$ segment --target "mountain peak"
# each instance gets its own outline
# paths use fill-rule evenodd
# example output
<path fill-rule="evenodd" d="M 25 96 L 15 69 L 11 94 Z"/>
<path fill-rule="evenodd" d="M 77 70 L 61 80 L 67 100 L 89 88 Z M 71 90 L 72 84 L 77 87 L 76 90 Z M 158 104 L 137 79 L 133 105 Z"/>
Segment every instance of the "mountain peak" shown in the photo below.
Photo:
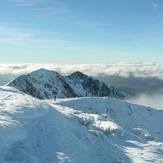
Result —
<path fill-rule="evenodd" d="M 17 78 L 8 84 L 8 86 L 11 86 L 17 88 L 17 89 L 34 97 L 41 99 L 52 99 L 57 95 L 58 98 L 82 97 L 98 96 L 102 97 L 106 96 L 110 96 L 119 98 L 123 98 L 121 93 L 119 92 L 118 91 L 116 95 L 112 94 L 111 95 L 112 90 L 108 86 L 101 82 L 79 71 L 77 71 L 68 76 L 63 76 L 58 73 L 58 72 L 42 68 L 25 75 L 23 75 Z"/>
<path fill-rule="evenodd" d="M 61 75 L 57 72 L 52 70 L 44 69 L 46 68 L 41 68 L 39 69 L 38 69 L 30 73 L 31 74 L 41 74 L 39 75 L 43 74 L 41 75 L 48 74 L 54 74 Z"/>
<path fill-rule="evenodd" d="M 71 76 L 79 78 L 87 77 L 89 76 L 85 74 L 80 71 L 77 71 L 73 73 L 69 76 Z"/>

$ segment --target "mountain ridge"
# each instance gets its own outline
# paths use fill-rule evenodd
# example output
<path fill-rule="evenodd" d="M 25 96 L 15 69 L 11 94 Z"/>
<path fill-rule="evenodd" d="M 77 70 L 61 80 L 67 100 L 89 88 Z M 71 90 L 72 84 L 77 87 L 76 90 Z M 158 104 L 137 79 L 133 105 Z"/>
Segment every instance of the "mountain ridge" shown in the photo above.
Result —
<path fill-rule="evenodd" d="M 79 71 L 77 71 L 69 75 L 65 76 L 63 76 L 57 72 L 56 71 L 48 70 L 42 68 L 25 75 L 23 75 L 15 79 L 7 84 L 9 86 L 15 87 L 19 90 L 32 96 L 41 99 L 50 99 L 55 97 L 56 96 L 59 98 L 80 97 L 84 97 L 89 96 L 87 97 L 96 96 L 101 96 L 99 97 L 109 96 L 117 98 L 125 98 L 126 95 L 122 92 L 115 88 L 111 86 L 109 87 L 104 83 L 85 74 Z"/>

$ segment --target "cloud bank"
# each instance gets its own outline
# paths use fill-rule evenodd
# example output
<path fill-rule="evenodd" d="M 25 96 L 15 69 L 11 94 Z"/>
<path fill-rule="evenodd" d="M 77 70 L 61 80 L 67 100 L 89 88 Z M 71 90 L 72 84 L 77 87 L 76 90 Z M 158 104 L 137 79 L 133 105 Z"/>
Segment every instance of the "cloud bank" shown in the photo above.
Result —
<path fill-rule="evenodd" d="M 129 102 L 141 105 L 148 106 L 156 108 L 160 110 L 163 110 L 163 99 L 162 101 L 163 97 L 163 92 L 162 90 L 162 94 L 158 94 L 156 96 L 156 94 L 151 96 L 149 95 L 141 95 L 135 98 L 131 99 L 128 100 L 128 102 Z"/>
<path fill-rule="evenodd" d="M 63 74 L 68 74 L 75 71 L 81 71 L 90 75 L 91 75 L 95 76 L 100 74 L 111 75 L 115 75 L 125 77 L 131 76 L 140 77 L 156 77 L 160 79 L 163 79 L 163 68 L 161 65 L 154 63 L 111 63 L 109 64 L 73 64 L 69 65 L 65 64 L 66 65 L 52 64 L 0 64 L 0 74 L 19 74 L 28 73 L 32 71 L 36 70 L 40 68 L 44 68 L 52 70 L 57 71 Z"/>

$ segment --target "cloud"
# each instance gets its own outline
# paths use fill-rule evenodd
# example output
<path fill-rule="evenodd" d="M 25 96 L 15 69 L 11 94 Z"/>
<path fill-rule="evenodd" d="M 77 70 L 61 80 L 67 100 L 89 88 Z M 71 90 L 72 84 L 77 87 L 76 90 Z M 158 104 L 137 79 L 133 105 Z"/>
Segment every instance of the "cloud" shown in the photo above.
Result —
<path fill-rule="evenodd" d="M 86 20 L 88 21 L 84 20 L 76 20 L 78 21 L 74 22 L 74 24 L 79 25 L 83 27 L 89 28 L 92 29 L 105 28 L 109 26 L 111 24 L 106 23 L 102 23 L 97 21 L 90 21 Z"/>
<path fill-rule="evenodd" d="M 162 94 L 149 95 L 143 94 L 135 98 L 129 99 L 128 102 L 129 102 L 141 105 L 148 106 L 163 110 L 163 99 L 162 101 L 163 97 L 163 91 Z"/>
<path fill-rule="evenodd" d="M 2 27 L 0 27 L 0 40 L 1 44 L 8 43 L 12 44 L 23 43 L 28 40 L 32 38 L 33 37 L 31 33 L 25 32 L 21 31 L 23 30 L 17 29 L 13 29 Z"/>
<path fill-rule="evenodd" d="M 87 20 L 81 16 L 84 15 L 80 12 L 71 7 L 66 1 L 55 0 L 46 2 L 47 1 L 41 0 L 9 0 L 13 2 L 18 6 L 21 7 L 25 7 L 32 6 L 32 11 L 35 11 L 37 15 L 42 16 L 57 16 L 52 18 L 58 20 L 65 22 L 71 23 L 71 24 L 80 26 L 80 27 L 89 29 L 93 30 L 98 33 L 98 32 L 102 33 L 102 31 L 105 30 L 103 33 L 106 35 L 107 34 L 106 32 L 105 28 L 106 29 L 111 25 L 109 23 L 97 21 L 98 20 Z"/>
<path fill-rule="evenodd" d="M 62 1 L 62 2 L 58 0 L 49 1 L 39 0 L 8 0 L 8 1 L 13 3 L 14 4 L 18 7 L 31 7 L 32 11 L 33 11 L 37 12 L 34 14 L 43 15 L 67 15 L 73 12 L 71 11 L 73 10 L 71 10 L 67 7 L 66 3 Z"/>
<path fill-rule="evenodd" d="M 157 3 L 154 1 L 152 1 L 152 6 L 154 11 L 156 11 L 158 8 L 158 3 Z"/>
<path fill-rule="evenodd" d="M 50 34 L 53 35 L 57 34 L 54 32 L 44 31 L 38 30 L 33 31 L 22 29 L 13 29 L 5 27 L 0 27 L 0 44 L 1 42 L 0 48 L 2 45 L 2 48 L 4 44 L 7 45 L 17 45 L 19 46 L 23 44 L 24 45 L 41 45 L 45 45 L 48 47 L 53 47 L 51 48 L 60 47 L 69 47 L 69 48 L 73 47 L 73 43 L 71 41 L 67 40 L 60 39 L 55 37 L 56 38 L 49 37 Z M 39 34 L 40 33 L 42 34 L 41 38 Z"/>
<path fill-rule="evenodd" d="M 65 15 L 65 16 L 70 14 L 74 14 L 75 13 L 71 10 L 70 10 L 68 6 L 65 2 L 57 0 L 49 1 L 48 2 L 43 0 L 8 0 L 14 3 L 19 7 L 28 7 L 32 6 L 32 10 L 37 12 L 42 15 Z"/>
<path fill-rule="evenodd" d="M 42 14 L 47 14 L 50 15 L 48 14 L 53 15 L 62 15 L 71 13 L 73 11 L 66 9 L 56 9 L 49 7 L 39 7 L 41 8 L 36 8 L 35 10 L 44 13 Z"/>
<path fill-rule="evenodd" d="M 64 74 L 68 74 L 75 71 L 79 71 L 78 70 L 94 76 L 101 74 L 110 75 L 115 75 L 125 77 L 127 77 L 132 75 L 138 77 L 155 77 L 163 79 L 163 70 L 162 66 L 156 63 L 120 63 L 115 62 L 117 63 L 99 64 L 67 64 L 63 65 L 55 64 L 0 64 L 0 74 L 9 73 L 19 74 L 20 73 L 27 73 L 40 68 L 45 68 L 53 70 L 58 71 Z"/>
<path fill-rule="evenodd" d="M 18 6 L 22 7 L 25 6 L 23 7 L 27 6 L 31 6 L 35 4 L 36 0 L 35 1 L 33 0 L 9 0 L 14 3 Z"/>

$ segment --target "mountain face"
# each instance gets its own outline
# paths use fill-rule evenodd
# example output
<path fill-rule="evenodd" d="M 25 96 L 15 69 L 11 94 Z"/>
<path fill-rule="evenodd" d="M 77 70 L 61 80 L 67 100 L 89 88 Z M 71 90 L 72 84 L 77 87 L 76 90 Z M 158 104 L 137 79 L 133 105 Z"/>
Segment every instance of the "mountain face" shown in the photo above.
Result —
<path fill-rule="evenodd" d="M 38 70 L 26 75 L 23 75 L 17 78 L 7 85 L 17 88 L 17 89 L 34 97 L 41 99 L 47 99 L 54 98 L 55 94 L 56 95 L 59 97 L 76 97 L 76 95 L 73 91 L 71 87 L 68 85 L 63 76 L 62 76 L 58 73 L 54 71 L 44 70 L 46 69 L 42 69 Z"/>
<path fill-rule="evenodd" d="M 111 89 L 106 86 L 105 84 L 86 75 L 78 71 L 79 72 L 76 72 L 66 77 L 65 78 L 67 82 L 74 91 L 78 96 L 109 96 L 111 95 Z"/>
<path fill-rule="evenodd" d="M 124 98 L 125 94 L 122 93 L 115 88 L 111 87 L 109 87 L 105 84 L 104 83 L 94 79 L 80 72 L 76 72 L 68 76 L 63 76 L 56 72 L 43 69 L 39 69 L 39 70 L 33 72 L 29 74 L 20 76 L 8 84 L 8 86 L 11 86 L 17 88 L 17 89 L 34 97 L 41 99 L 50 99 L 55 97 L 56 96 L 60 98 L 73 97 L 97 96 L 103 97 L 104 96 L 109 96 L 119 98 Z"/>
<path fill-rule="evenodd" d="M 163 111 L 119 101 L 118 100 L 106 97 L 101 98 L 97 97 L 93 97 L 64 99 L 59 99 L 55 102 L 52 100 L 39 100 L 17 90 L 11 87 L 0 87 L 0 163 L 163 163 L 163 127 L 162 123 L 163 115 Z"/>

